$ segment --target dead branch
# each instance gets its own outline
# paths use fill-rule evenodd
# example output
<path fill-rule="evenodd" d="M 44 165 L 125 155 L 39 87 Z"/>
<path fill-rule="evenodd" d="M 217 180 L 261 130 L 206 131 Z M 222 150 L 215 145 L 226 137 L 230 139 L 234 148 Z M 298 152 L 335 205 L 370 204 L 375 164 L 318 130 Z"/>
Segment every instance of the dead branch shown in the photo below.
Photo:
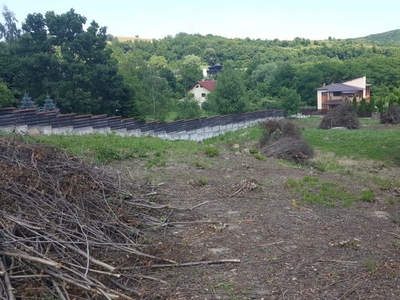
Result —
<path fill-rule="evenodd" d="M 169 206 L 155 205 L 144 199 L 126 201 L 126 195 L 131 195 L 130 186 L 124 185 L 119 176 L 75 157 L 70 156 L 55 148 L 39 144 L 29 144 L 17 136 L 4 138 L 0 135 L 0 234 L 1 244 L 0 255 L 4 256 L 0 267 L 0 291 L 8 300 L 17 298 L 26 299 L 34 297 L 29 288 L 33 278 L 43 291 L 67 300 L 75 298 L 100 299 L 132 298 L 114 287 L 109 279 L 132 276 L 126 266 L 140 266 L 150 261 L 176 264 L 174 260 L 162 259 L 144 252 L 141 244 L 144 228 L 161 225 L 160 216 L 166 213 L 162 210 L 173 209 Z M 141 277 L 137 284 L 146 277 Z"/>
<path fill-rule="evenodd" d="M 203 202 L 194 206 L 188 209 L 191 210 L 195 210 L 193 209 L 197 208 L 201 206 L 209 203 L 209 201 L 204 201 L 206 202 Z"/>
<path fill-rule="evenodd" d="M 0 255 L 2 255 L 10 257 L 15 257 L 21 259 L 39 263 L 45 265 L 54 267 L 58 269 L 61 268 L 62 264 L 54 261 L 40 258 L 31 256 L 26 254 L 20 253 L 14 253 L 2 251 L 0 251 Z"/>
<path fill-rule="evenodd" d="M 231 197 L 233 197 L 242 191 L 246 186 L 247 185 L 243 185 L 242 187 L 238 189 L 235 193 L 230 196 Z"/>
<path fill-rule="evenodd" d="M 0 257 L 0 271 L 2 271 L 4 279 L 5 287 L 6 285 L 9 300 L 15 300 L 15 298 L 13 292 L 13 287 L 12 287 L 10 279 L 3 263 L 2 259 Z"/>
<path fill-rule="evenodd" d="M 213 261 L 204 261 L 192 262 L 173 264 L 155 264 L 150 267 L 153 268 L 157 268 L 176 267 L 182 267 L 200 265 L 209 265 L 214 264 L 233 263 L 239 263 L 242 261 L 239 259 L 221 259 L 223 260 Z"/>

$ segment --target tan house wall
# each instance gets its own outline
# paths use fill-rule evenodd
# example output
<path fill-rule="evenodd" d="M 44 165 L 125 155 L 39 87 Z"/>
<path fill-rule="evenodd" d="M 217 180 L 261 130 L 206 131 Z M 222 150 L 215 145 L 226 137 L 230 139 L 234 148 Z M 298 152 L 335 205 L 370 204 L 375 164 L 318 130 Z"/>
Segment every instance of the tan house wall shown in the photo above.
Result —
<path fill-rule="evenodd" d="M 342 82 L 345 84 L 358 87 L 361 89 L 363 89 L 363 96 L 362 94 L 361 98 L 366 98 L 366 76 L 363 76 L 363 77 L 355 79 L 346 82 Z"/>
<path fill-rule="evenodd" d="M 359 78 L 344 82 L 342 83 L 344 84 L 354 86 L 360 88 L 361 91 L 355 94 L 356 100 L 357 98 L 357 102 L 359 102 L 364 98 L 365 98 L 367 103 L 371 102 L 370 101 L 370 86 L 367 86 L 366 77 L 367 76 L 364 76 Z M 321 95 L 326 91 L 321 90 L 317 90 L 317 106 L 320 111 L 321 109 L 326 108 L 322 106 L 325 101 L 330 100 L 342 100 L 346 99 L 346 96 L 351 102 L 354 97 L 355 96 L 350 95 L 333 96 L 333 92 L 327 93 L 326 96 Z"/>

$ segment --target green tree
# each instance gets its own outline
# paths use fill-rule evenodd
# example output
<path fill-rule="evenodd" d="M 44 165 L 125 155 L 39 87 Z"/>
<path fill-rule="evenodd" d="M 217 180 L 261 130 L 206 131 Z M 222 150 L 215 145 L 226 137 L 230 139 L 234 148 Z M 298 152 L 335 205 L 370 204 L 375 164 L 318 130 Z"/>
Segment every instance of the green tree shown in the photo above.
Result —
<path fill-rule="evenodd" d="M 140 74 L 140 81 L 141 87 L 140 92 L 135 97 L 135 103 L 138 113 L 138 119 L 155 120 L 162 122 L 166 120 L 169 111 L 172 94 L 171 88 L 169 87 L 167 79 L 160 76 L 158 70 L 150 66 L 143 74 Z"/>
<path fill-rule="evenodd" d="M 0 76 L 12 90 L 27 91 L 35 99 L 44 99 L 48 93 L 63 113 L 74 112 L 78 114 L 87 113 L 99 114 L 104 113 L 111 115 L 120 114 L 124 116 L 132 116 L 134 108 L 134 104 L 131 98 L 131 91 L 118 73 L 117 61 L 111 57 L 111 50 L 107 48 L 107 36 L 105 27 L 101 27 L 93 20 L 85 31 L 86 18 L 76 13 L 73 9 L 64 14 L 57 15 L 53 12 L 48 12 L 44 15 L 37 13 L 29 14 L 23 24 L 23 34 L 6 45 L 0 45 L 6 51 L 0 51 L 0 57 L 7 60 L 0 62 Z"/>
<path fill-rule="evenodd" d="M 18 107 L 20 109 L 36 108 L 37 106 L 29 95 L 26 91 Z"/>
<path fill-rule="evenodd" d="M 355 96 L 352 100 L 352 106 L 354 111 L 357 111 L 357 100 Z"/>
<path fill-rule="evenodd" d="M 6 5 L 3 5 L 3 8 L 2 15 L 4 19 L 4 23 L 0 23 L 0 40 L 4 39 L 6 42 L 10 42 L 14 41 L 19 37 L 21 33 L 21 28 L 20 30 L 17 26 L 18 20 L 16 19 L 15 14 L 11 11 L 10 11 Z"/>
<path fill-rule="evenodd" d="M 177 120 L 188 119 L 192 119 L 199 118 L 201 115 L 201 109 L 199 105 L 199 104 L 194 97 L 194 94 L 189 93 L 185 98 L 181 100 L 176 104 Z"/>
<path fill-rule="evenodd" d="M 276 96 L 280 93 L 281 89 L 282 88 L 295 89 L 297 86 L 297 74 L 296 69 L 294 65 L 290 63 L 284 63 L 279 65 L 273 74 L 270 83 L 270 92 L 272 96 Z"/>
<path fill-rule="evenodd" d="M 282 103 L 282 107 L 284 111 L 286 116 L 288 116 L 299 113 L 301 108 L 301 96 L 293 89 L 285 88 L 281 88 L 279 95 L 279 99 L 280 98 Z"/>
<path fill-rule="evenodd" d="M 246 107 L 245 96 L 246 96 L 246 92 L 243 80 L 242 75 L 239 70 L 235 69 L 232 62 L 226 62 L 223 68 L 218 80 L 216 84 L 216 89 L 209 94 L 207 100 L 203 104 L 203 108 L 211 112 L 221 114 L 236 114 L 244 112 Z"/>
<path fill-rule="evenodd" d="M 185 92 L 198 81 L 202 79 L 203 76 L 202 71 L 199 65 L 191 64 L 183 64 L 181 68 L 180 69 L 180 82 L 182 86 L 183 90 L 182 92 Z"/>
<path fill-rule="evenodd" d="M 0 80 L 0 108 L 12 106 L 16 104 L 16 100 L 13 94 L 9 89 L 6 84 Z"/>
<path fill-rule="evenodd" d="M 360 102 L 360 106 L 359 108 L 360 112 L 365 112 L 367 111 L 367 107 L 366 100 L 367 99 L 363 98 L 362 99 Z"/>

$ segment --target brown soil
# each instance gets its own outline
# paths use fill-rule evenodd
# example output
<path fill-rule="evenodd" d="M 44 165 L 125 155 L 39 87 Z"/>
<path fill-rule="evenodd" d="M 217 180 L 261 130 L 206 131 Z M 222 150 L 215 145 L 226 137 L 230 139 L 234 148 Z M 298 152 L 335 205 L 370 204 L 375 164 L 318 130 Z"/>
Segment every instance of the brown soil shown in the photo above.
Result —
<path fill-rule="evenodd" d="M 119 169 L 133 181 L 147 181 L 154 185 L 156 193 L 152 194 L 156 202 L 186 209 L 171 209 L 165 216 L 165 225 L 149 235 L 151 247 L 147 251 L 156 256 L 194 265 L 167 267 L 153 264 L 140 272 L 155 279 L 143 279 L 144 298 L 151 299 L 400 299 L 400 194 L 398 184 L 400 169 L 396 168 L 377 170 L 374 164 L 368 165 L 368 171 L 347 161 L 349 171 L 338 174 L 318 171 L 310 167 L 300 167 L 270 158 L 266 161 L 261 161 L 239 149 L 224 149 L 216 158 L 187 158 L 185 163 L 170 157 L 164 167 L 145 168 L 146 161 L 127 161 L 112 167 Z M 371 189 L 375 195 L 374 202 L 358 201 L 348 207 L 338 203 L 333 207 L 321 204 L 312 204 L 302 201 L 302 195 L 286 185 L 288 179 L 300 180 L 306 176 L 318 177 L 319 182 L 336 184 L 358 198 L 363 190 Z M 372 172 L 375 177 L 385 178 L 385 182 L 398 182 L 395 184 L 384 184 L 371 176 Z M 203 161 L 204 169 L 194 165 L 193 161 Z"/>

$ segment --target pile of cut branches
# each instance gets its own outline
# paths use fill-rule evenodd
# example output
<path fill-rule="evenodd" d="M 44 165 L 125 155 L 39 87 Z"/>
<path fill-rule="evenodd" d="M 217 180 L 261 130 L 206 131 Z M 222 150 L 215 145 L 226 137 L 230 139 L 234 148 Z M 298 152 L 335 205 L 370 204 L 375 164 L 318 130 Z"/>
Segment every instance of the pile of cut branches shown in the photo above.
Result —
<path fill-rule="evenodd" d="M 145 253 L 144 229 L 160 223 L 154 204 L 141 199 L 133 199 L 125 186 L 121 185 L 118 176 L 67 154 L 60 150 L 46 145 L 27 143 L 20 137 L 0 137 L 0 299 L 41 299 L 45 298 L 70 299 L 135 299 L 145 292 L 138 287 L 140 267 L 160 259 Z"/>
<path fill-rule="evenodd" d="M 381 114 L 380 119 L 380 123 L 383 124 L 399 124 L 400 122 L 400 105 L 394 104 L 392 104 L 388 106 L 387 110 L 383 113 Z"/>
<path fill-rule="evenodd" d="M 293 123 L 287 120 L 269 120 L 259 124 L 263 130 L 263 134 L 259 142 L 261 148 L 261 152 L 266 156 L 268 156 L 287 160 L 298 163 L 303 162 L 314 156 L 314 152 L 310 146 L 302 137 L 300 128 Z"/>
<path fill-rule="evenodd" d="M 357 114 L 349 100 L 346 100 L 336 107 L 328 111 L 328 112 L 324 117 L 321 122 L 319 126 L 320 129 L 330 129 L 334 127 L 344 127 L 348 129 L 360 129 L 360 123 Z"/>

